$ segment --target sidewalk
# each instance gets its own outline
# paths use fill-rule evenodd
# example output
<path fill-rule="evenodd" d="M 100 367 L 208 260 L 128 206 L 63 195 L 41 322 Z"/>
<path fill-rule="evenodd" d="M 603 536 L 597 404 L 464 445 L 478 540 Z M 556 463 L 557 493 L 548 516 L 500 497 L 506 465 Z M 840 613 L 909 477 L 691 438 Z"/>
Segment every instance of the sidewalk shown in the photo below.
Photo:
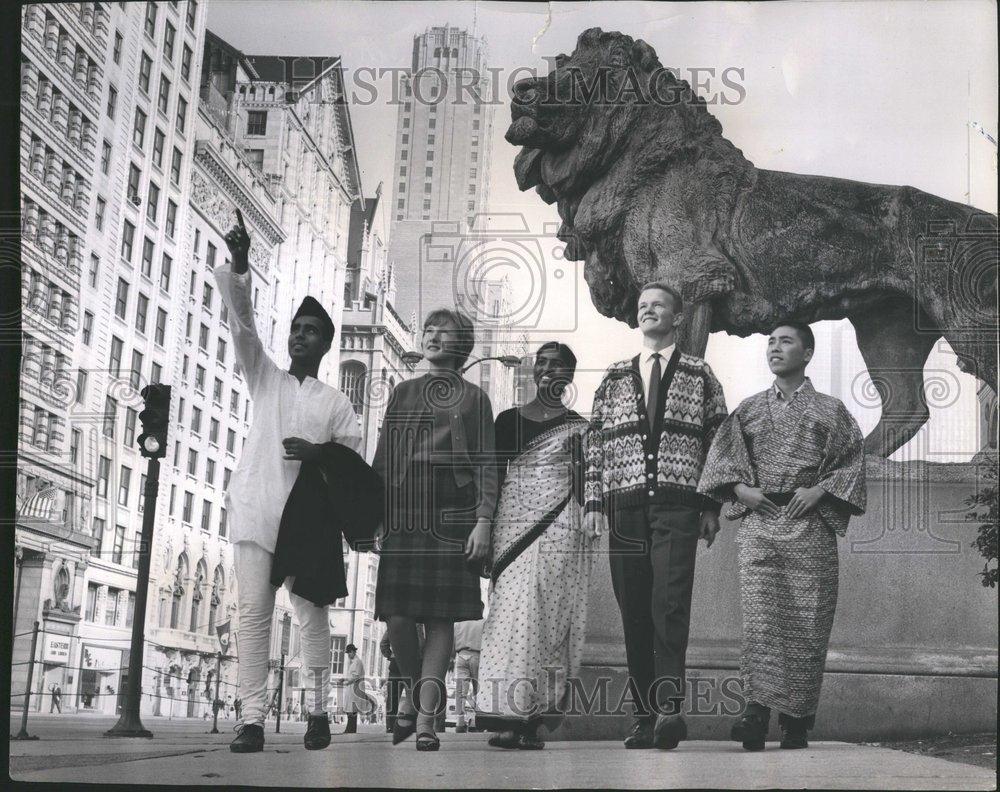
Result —
<path fill-rule="evenodd" d="M 36 717 L 29 722 L 29 733 L 39 735 L 39 741 L 10 742 L 11 778 L 24 781 L 87 783 L 206 785 L 250 784 L 259 786 L 450 788 L 699 788 L 996 789 L 994 770 L 882 748 L 835 742 L 819 742 L 802 751 L 785 751 L 770 743 L 763 753 L 747 753 L 734 743 L 690 741 L 674 751 L 626 751 L 619 742 L 549 742 L 541 752 L 505 751 L 487 747 L 485 734 L 444 734 L 439 753 L 417 753 L 412 739 L 394 748 L 381 727 L 369 726 L 358 735 L 335 735 L 333 744 L 324 751 L 306 752 L 302 745 L 303 723 L 283 724 L 280 735 L 268 723 L 266 748 L 262 754 L 236 755 L 228 751 L 233 722 L 220 723 L 220 735 L 207 734 L 212 723 L 153 720 L 144 724 L 156 735 L 153 740 L 105 738 L 102 732 L 114 723 L 113 719 Z M 18 721 L 11 720 L 12 734 L 17 733 Z"/>

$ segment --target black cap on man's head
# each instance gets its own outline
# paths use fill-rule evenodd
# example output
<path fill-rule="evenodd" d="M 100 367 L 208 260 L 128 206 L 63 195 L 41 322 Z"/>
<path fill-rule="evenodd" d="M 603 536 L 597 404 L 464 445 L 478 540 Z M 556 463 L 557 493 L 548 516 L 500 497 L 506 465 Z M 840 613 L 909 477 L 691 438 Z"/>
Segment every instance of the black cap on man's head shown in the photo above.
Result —
<path fill-rule="evenodd" d="M 292 319 L 292 323 L 301 316 L 310 316 L 319 319 L 322 325 L 326 339 L 332 342 L 335 332 L 335 327 L 333 321 L 328 313 L 316 299 L 306 295 Z"/>

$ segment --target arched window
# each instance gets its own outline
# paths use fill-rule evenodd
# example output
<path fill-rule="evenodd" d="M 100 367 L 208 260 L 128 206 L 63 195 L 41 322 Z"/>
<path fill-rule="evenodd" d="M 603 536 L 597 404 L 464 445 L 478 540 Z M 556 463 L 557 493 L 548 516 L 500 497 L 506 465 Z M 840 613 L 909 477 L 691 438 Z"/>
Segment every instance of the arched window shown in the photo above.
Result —
<path fill-rule="evenodd" d="M 190 622 L 189 631 L 198 633 L 200 625 L 200 614 L 203 595 L 202 589 L 207 577 L 207 568 L 203 558 L 197 565 L 195 579 L 193 583 L 190 616 Z"/>
<path fill-rule="evenodd" d="M 209 609 L 208 634 L 213 635 L 215 631 L 218 608 L 222 600 L 222 595 L 224 591 L 225 581 L 223 569 L 220 566 L 215 569 L 214 580 L 210 600 Z"/>
<path fill-rule="evenodd" d="M 56 575 L 53 589 L 55 604 L 57 608 L 65 608 L 69 597 L 71 582 L 69 572 L 66 566 L 61 565 Z"/>
<path fill-rule="evenodd" d="M 347 361 L 341 366 L 340 388 L 350 401 L 357 415 L 362 416 L 364 408 L 364 398 L 366 370 L 364 365 L 356 361 Z"/>
<path fill-rule="evenodd" d="M 184 585 L 188 575 L 188 564 L 186 556 L 183 553 L 179 558 L 174 580 L 171 603 L 170 628 L 176 630 L 179 626 L 179 622 L 183 598 L 185 593 L 185 589 Z"/>

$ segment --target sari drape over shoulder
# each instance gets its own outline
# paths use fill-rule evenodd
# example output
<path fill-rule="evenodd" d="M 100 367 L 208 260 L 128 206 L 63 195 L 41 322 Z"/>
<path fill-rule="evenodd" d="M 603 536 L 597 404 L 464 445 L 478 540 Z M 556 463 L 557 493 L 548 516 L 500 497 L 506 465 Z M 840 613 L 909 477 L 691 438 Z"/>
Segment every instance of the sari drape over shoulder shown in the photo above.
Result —
<path fill-rule="evenodd" d="M 555 425 L 549 423 L 512 458 L 504 478 L 493 528 L 489 611 L 483 632 L 475 724 L 487 730 L 504 731 L 541 718 L 551 729 L 563 718 L 560 709 L 567 695 L 569 678 L 578 671 L 584 644 L 588 583 L 591 564 L 590 542 L 582 532 L 583 436 L 588 424 L 573 413 Z"/>

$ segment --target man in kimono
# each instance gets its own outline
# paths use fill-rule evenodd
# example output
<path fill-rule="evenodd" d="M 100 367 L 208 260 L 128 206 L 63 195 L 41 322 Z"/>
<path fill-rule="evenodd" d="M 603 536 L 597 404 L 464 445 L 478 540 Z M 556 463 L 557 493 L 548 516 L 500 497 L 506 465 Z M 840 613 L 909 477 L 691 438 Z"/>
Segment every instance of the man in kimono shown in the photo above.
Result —
<path fill-rule="evenodd" d="M 749 750 L 763 750 L 771 708 L 779 712 L 783 748 L 806 748 L 808 731 L 814 724 L 838 592 L 838 557 L 836 536 L 845 534 L 850 516 L 864 513 L 866 498 L 862 436 L 857 423 L 839 399 L 816 392 L 804 371 L 816 348 L 813 334 L 807 324 L 789 321 L 775 328 L 768 339 L 767 363 L 776 380 L 769 388 L 743 401 L 719 428 L 709 452 L 698 490 L 714 498 L 732 501 L 726 515 L 730 520 L 743 519 L 737 536 L 740 585 L 744 630 L 741 673 L 749 704 L 732 729 L 732 738 Z"/>
<path fill-rule="evenodd" d="M 316 459 L 319 445 L 332 440 L 356 450 L 360 447 L 361 433 L 352 405 L 342 393 L 317 379 L 320 362 L 331 346 L 335 328 L 329 315 L 313 297 L 306 297 L 293 318 L 287 343 L 291 364 L 287 371 L 280 369 L 268 355 L 256 331 L 248 255 L 251 241 L 237 208 L 237 224 L 225 237 L 233 262 L 216 268 L 213 274 L 227 308 L 237 361 L 255 406 L 245 448 L 226 493 L 239 597 L 239 694 L 243 705 L 231 751 L 241 753 L 263 751 L 269 652 L 276 589 L 269 580 L 283 510 L 303 461 Z M 329 719 L 326 710 L 329 682 L 330 633 L 327 610 L 289 591 L 300 625 L 303 660 L 313 700 L 304 741 L 307 750 L 324 749 L 330 742 Z M 290 589 L 293 578 L 286 578 L 285 585 Z"/>

